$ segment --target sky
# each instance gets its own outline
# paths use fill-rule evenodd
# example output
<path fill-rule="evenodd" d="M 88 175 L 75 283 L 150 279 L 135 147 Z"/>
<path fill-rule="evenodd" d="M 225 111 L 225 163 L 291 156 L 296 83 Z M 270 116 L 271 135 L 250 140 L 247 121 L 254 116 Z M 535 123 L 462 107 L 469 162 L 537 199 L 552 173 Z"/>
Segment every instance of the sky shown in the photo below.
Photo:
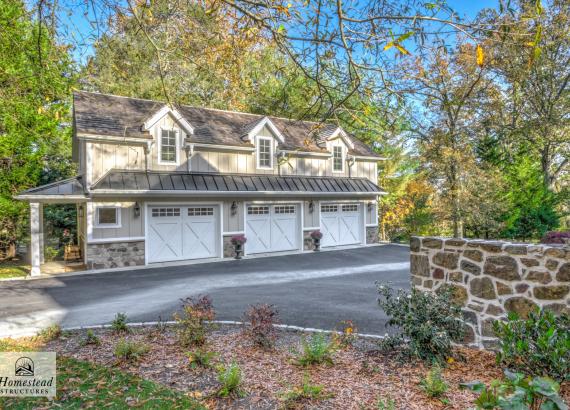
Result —
<path fill-rule="evenodd" d="M 68 43 L 75 44 L 76 47 L 73 52 L 74 58 L 78 63 L 85 63 L 93 53 L 93 39 L 103 34 L 104 29 L 100 27 L 94 26 L 92 22 L 96 20 L 102 20 L 101 15 L 109 11 L 104 8 L 103 3 L 95 1 L 87 3 L 94 6 L 86 10 L 85 6 L 86 2 L 82 0 L 61 0 L 60 4 L 63 10 L 60 15 L 62 41 Z M 458 14 L 462 18 L 472 18 L 476 16 L 479 11 L 485 8 L 497 7 L 499 0 L 447 0 L 447 4 L 451 6 Z M 96 14 L 98 18 L 94 18 Z"/>

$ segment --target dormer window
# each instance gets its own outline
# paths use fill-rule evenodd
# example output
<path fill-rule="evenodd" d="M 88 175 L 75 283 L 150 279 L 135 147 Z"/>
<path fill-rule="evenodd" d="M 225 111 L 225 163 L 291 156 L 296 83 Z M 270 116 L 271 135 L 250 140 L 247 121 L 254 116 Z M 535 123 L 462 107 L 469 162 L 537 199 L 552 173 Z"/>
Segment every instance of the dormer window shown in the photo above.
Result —
<path fill-rule="evenodd" d="M 344 150 L 342 146 L 333 146 L 333 158 L 332 156 L 333 164 L 333 172 L 344 172 Z"/>
<path fill-rule="evenodd" d="M 264 169 L 273 169 L 273 139 L 269 137 L 257 137 L 256 151 L 257 155 L 257 168 Z"/>
<path fill-rule="evenodd" d="M 178 131 L 173 129 L 162 129 L 161 132 L 159 144 L 159 163 L 164 164 L 178 164 Z"/>

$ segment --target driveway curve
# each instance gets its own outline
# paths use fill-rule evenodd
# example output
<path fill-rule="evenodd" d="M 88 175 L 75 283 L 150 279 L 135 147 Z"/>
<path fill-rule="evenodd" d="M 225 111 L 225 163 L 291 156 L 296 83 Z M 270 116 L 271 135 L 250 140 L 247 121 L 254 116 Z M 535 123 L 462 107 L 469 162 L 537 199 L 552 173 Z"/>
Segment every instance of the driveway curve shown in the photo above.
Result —
<path fill-rule="evenodd" d="M 211 295 L 219 320 L 240 320 L 248 305 L 258 303 L 276 304 L 282 323 L 305 327 L 332 329 L 342 320 L 353 320 L 362 333 L 385 334 L 386 315 L 378 308 L 374 281 L 390 282 L 397 287 L 409 289 L 409 249 L 394 245 L 381 245 L 361 248 L 208 263 L 56 277 L 26 281 L 12 281 L 0 282 L 0 337 L 28 335 L 55 322 L 67 327 L 95 325 L 109 323 L 117 312 L 126 312 L 131 322 L 170 320 L 177 309 L 181 298 L 206 294 Z"/>

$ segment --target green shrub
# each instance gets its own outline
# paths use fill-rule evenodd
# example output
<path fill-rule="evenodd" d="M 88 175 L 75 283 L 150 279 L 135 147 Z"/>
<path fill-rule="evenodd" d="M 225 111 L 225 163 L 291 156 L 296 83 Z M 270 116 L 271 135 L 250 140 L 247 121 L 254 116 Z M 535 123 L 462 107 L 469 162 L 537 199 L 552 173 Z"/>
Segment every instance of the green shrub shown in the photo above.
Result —
<path fill-rule="evenodd" d="M 145 354 L 149 351 L 149 347 L 142 343 L 120 339 L 115 347 L 114 352 L 115 357 L 121 361 L 134 362 L 138 360 Z"/>
<path fill-rule="evenodd" d="M 284 403 L 286 408 L 287 408 L 299 401 L 308 400 L 320 400 L 325 399 L 331 397 L 331 395 L 324 392 L 324 387 L 320 385 L 315 385 L 311 383 L 308 373 L 304 375 L 302 386 L 294 387 L 294 388 L 286 392 L 280 394 L 280 398 Z"/>
<path fill-rule="evenodd" d="M 218 380 L 221 385 L 220 389 L 218 391 L 218 397 L 227 397 L 233 395 L 239 397 L 243 397 L 246 393 L 241 389 L 242 379 L 242 373 L 240 368 L 238 364 L 234 361 L 228 366 L 220 366 L 218 373 Z"/>
<path fill-rule="evenodd" d="M 212 352 L 202 349 L 198 349 L 194 351 L 187 353 L 191 369 L 194 369 L 198 367 L 207 368 L 211 368 L 212 366 L 213 359 L 218 355 L 214 352 Z"/>
<path fill-rule="evenodd" d="M 59 338 L 63 333 L 61 328 L 59 324 L 53 324 L 43 329 L 39 332 L 38 333 L 38 337 L 42 339 L 44 342 L 48 342 Z"/>
<path fill-rule="evenodd" d="M 183 347 L 200 346 L 205 343 L 208 330 L 208 323 L 216 318 L 211 299 L 207 296 L 203 296 L 196 299 L 192 298 L 187 298 L 182 300 L 182 314 L 176 313 L 173 315 L 178 324 L 178 336 L 179 342 Z"/>
<path fill-rule="evenodd" d="M 56 259 L 60 253 L 59 249 L 49 246 L 45 246 L 44 251 L 44 257 L 46 261 L 52 261 L 56 260 Z"/>
<path fill-rule="evenodd" d="M 448 385 L 443 378 L 441 372 L 441 367 L 436 364 L 429 370 L 425 378 L 420 381 L 420 386 L 429 397 L 436 398 L 441 398 L 448 389 Z"/>
<path fill-rule="evenodd" d="M 120 312 L 116 314 L 115 318 L 111 323 L 111 327 L 114 332 L 119 333 L 127 333 L 129 330 L 127 323 L 127 315 L 124 313 L 120 313 Z"/>
<path fill-rule="evenodd" d="M 529 318 L 525 320 L 521 319 L 514 313 L 509 314 L 506 322 L 495 321 L 494 326 L 494 331 L 499 340 L 499 351 L 497 355 L 498 362 L 512 369 L 534 376 L 547 376 L 559 381 L 570 380 L 570 316 L 564 315 L 557 317 L 550 311 L 537 309 L 529 314 Z"/>
<path fill-rule="evenodd" d="M 358 338 L 357 333 L 357 329 L 353 321 L 350 320 L 340 321 L 340 329 L 333 333 L 333 339 L 336 344 L 342 348 L 346 348 L 353 345 Z"/>
<path fill-rule="evenodd" d="M 414 288 L 409 292 L 401 289 L 395 290 L 388 286 L 380 284 L 377 289 L 381 297 L 378 301 L 379 305 L 390 318 L 387 325 L 397 327 L 399 333 L 395 335 L 387 335 L 379 344 L 383 350 L 402 348 L 404 354 L 430 362 L 445 363 L 446 359 L 452 355 L 452 342 L 461 342 L 464 332 L 464 325 L 462 321 L 461 308 L 452 304 L 452 289 L 445 287 L 440 288 L 437 293 L 427 292 L 422 292 Z"/>
<path fill-rule="evenodd" d="M 83 346 L 88 345 L 100 345 L 101 342 L 99 337 L 95 335 L 95 334 L 92 329 L 88 329 L 86 333 L 85 338 L 81 341 L 81 345 Z"/>
<path fill-rule="evenodd" d="M 478 381 L 460 384 L 460 388 L 467 388 L 479 394 L 474 403 L 477 409 L 495 409 L 497 408 L 507 410 L 568 410 L 567 406 L 559 395 L 559 385 L 552 379 L 545 377 L 535 377 L 537 378 L 526 377 L 520 373 L 513 373 L 506 370 L 505 372 L 506 380 L 493 380 L 488 388 L 484 383 Z"/>
<path fill-rule="evenodd" d="M 395 410 L 396 408 L 396 404 L 394 400 L 390 398 L 385 399 L 379 398 L 377 402 L 377 409 L 380 410 Z"/>
<path fill-rule="evenodd" d="M 336 349 L 334 341 L 330 341 L 321 333 L 315 333 L 309 339 L 303 338 L 301 344 L 302 351 L 297 353 L 296 363 L 302 366 L 307 366 L 315 364 L 320 364 L 324 363 L 332 365 L 333 363 L 333 355 Z"/>

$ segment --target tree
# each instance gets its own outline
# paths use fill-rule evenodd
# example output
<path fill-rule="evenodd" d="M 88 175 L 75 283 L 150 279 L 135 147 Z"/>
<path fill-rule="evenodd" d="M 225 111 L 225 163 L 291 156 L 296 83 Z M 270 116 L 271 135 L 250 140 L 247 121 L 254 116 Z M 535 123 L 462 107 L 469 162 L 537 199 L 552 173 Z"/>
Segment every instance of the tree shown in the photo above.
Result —
<path fill-rule="evenodd" d="M 26 233 L 27 207 L 25 203 L 14 201 L 12 197 L 22 190 L 69 175 L 74 171 L 71 162 L 71 128 L 61 126 L 69 123 L 70 91 L 74 81 L 74 73 L 67 46 L 55 42 L 52 28 L 33 18 L 21 1 L 0 0 L 0 216 L 1 236 L 6 243 L 13 244 Z"/>
<path fill-rule="evenodd" d="M 519 0 L 513 1 L 507 13 L 500 14 L 490 8 L 480 18 L 482 24 L 493 22 L 498 23 L 499 30 L 489 34 L 490 68 L 497 77 L 496 81 L 499 85 L 486 110 L 486 117 L 484 121 L 491 136 L 509 152 L 538 157 L 544 186 L 551 190 L 559 190 L 568 185 L 564 181 L 570 171 L 570 117 L 570 49 L 570 2 L 563 0 L 548 0 L 544 6 L 540 1 Z"/>

